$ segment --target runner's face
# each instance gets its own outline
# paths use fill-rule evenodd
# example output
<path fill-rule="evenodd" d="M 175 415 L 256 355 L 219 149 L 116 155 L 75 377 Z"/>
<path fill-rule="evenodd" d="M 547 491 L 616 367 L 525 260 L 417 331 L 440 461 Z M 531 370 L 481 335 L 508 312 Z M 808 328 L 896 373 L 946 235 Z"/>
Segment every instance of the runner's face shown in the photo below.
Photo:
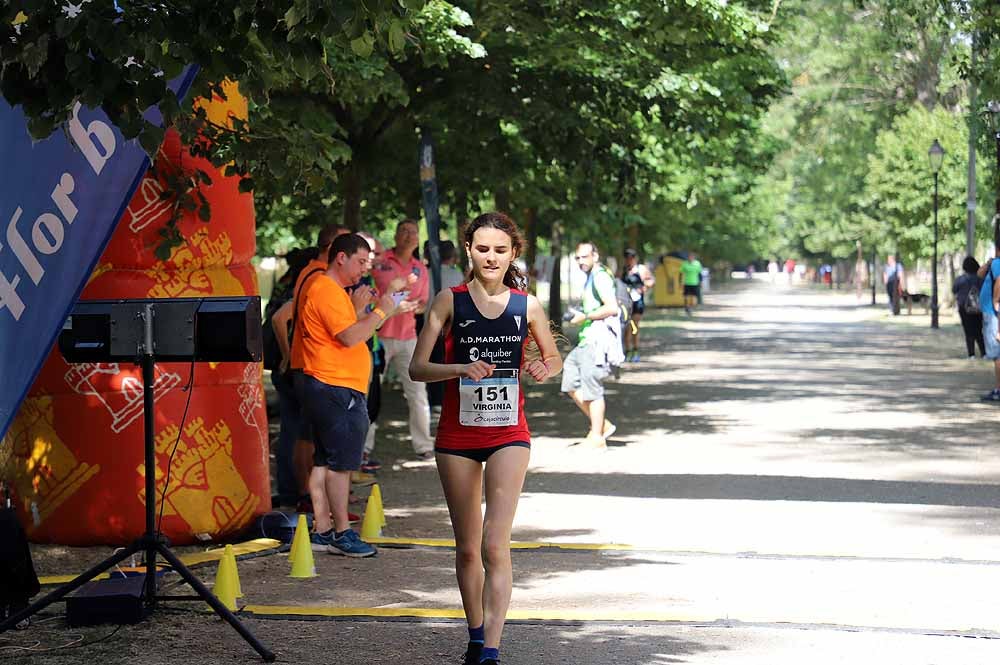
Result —
<path fill-rule="evenodd" d="M 583 272 L 588 273 L 592 270 L 596 260 L 596 253 L 591 245 L 586 243 L 584 243 L 577 246 L 575 258 L 580 268 Z"/>
<path fill-rule="evenodd" d="M 471 244 L 467 244 L 466 248 L 473 266 L 473 271 L 476 278 L 483 282 L 492 282 L 501 281 L 515 257 L 512 248 L 511 238 L 508 234 L 498 229 L 490 228 L 480 228 L 474 232 Z"/>

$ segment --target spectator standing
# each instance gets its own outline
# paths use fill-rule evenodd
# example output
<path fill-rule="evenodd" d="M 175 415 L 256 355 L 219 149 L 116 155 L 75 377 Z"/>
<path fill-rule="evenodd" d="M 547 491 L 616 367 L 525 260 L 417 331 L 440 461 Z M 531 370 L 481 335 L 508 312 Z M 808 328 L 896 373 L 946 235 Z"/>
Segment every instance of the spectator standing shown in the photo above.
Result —
<path fill-rule="evenodd" d="M 957 277 L 952 288 L 964 333 L 968 358 L 975 359 L 975 345 L 978 344 L 981 356 L 985 356 L 985 352 L 983 332 L 983 316 L 979 300 L 979 294 L 983 281 L 977 273 L 981 265 L 971 256 L 967 256 L 963 262 L 963 274 Z"/>
<path fill-rule="evenodd" d="M 770 280 L 772 284 L 776 283 L 777 275 L 779 271 L 777 261 L 772 259 L 768 263 L 767 268 Z"/>
<path fill-rule="evenodd" d="M 686 259 L 682 263 L 680 267 L 682 275 L 684 293 L 685 309 L 686 314 L 691 315 L 692 311 L 697 305 L 701 280 L 702 265 L 694 252 L 689 252 Z"/>
<path fill-rule="evenodd" d="M 297 316 L 297 299 L 311 281 L 327 269 L 329 249 L 335 238 L 350 233 L 347 228 L 334 224 L 330 224 L 322 228 L 317 236 L 317 254 L 300 272 L 294 283 L 292 297 L 273 314 L 271 321 L 282 357 L 282 362 L 278 372 L 278 378 L 289 402 L 288 408 L 299 414 L 299 429 L 293 452 L 293 463 L 300 488 L 307 490 L 314 454 L 313 436 L 310 422 L 301 415 L 302 396 L 297 393 L 295 375 L 302 372 L 303 362 L 301 346 L 294 343 L 294 323 Z M 297 512 L 313 512 L 308 493 L 300 498 Z"/>
<path fill-rule="evenodd" d="M 375 440 L 381 408 L 381 396 L 382 392 L 381 377 L 385 362 L 384 349 L 377 332 L 366 342 L 372 357 L 372 370 L 367 397 L 367 405 L 369 417 L 369 427 L 365 442 L 361 470 L 365 472 L 376 472 L 381 468 L 381 464 L 374 454 Z M 358 233 L 367 241 L 371 249 L 371 270 L 377 269 L 381 264 L 385 249 L 381 242 L 375 237 L 363 232 Z M 408 283 L 416 280 L 412 275 L 410 280 L 397 279 L 392 281 L 386 292 L 393 293 L 405 288 Z M 364 275 L 358 285 L 376 288 L 374 277 L 369 269 Z"/>
<path fill-rule="evenodd" d="M 348 514 L 351 472 L 359 470 L 369 422 L 366 399 L 371 372 L 371 355 L 365 343 L 396 308 L 396 303 L 388 292 L 379 299 L 374 288 L 359 285 L 349 296 L 347 288 L 357 284 L 369 268 L 371 250 L 367 240 L 356 234 L 345 234 L 335 239 L 330 248 L 327 271 L 313 279 L 300 297 L 300 317 L 296 324 L 295 341 L 302 345 L 303 371 L 295 377 L 306 417 L 312 425 L 315 445 L 314 465 L 310 477 L 309 486 L 314 512 L 314 532 L 310 538 L 314 549 L 351 557 L 369 557 L 376 553 L 375 548 L 365 542 L 350 528 Z M 372 303 L 378 303 L 370 312 L 365 311 Z"/>
<path fill-rule="evenodd" d="M 457 264 L 458 262 L 458 255 L 455 243 L 450 240 L 445 240 L 440 243 L 441 271 L 441 291 L 465 284 L 467 279 Z"/>
<path fill-rule="evenodd" d="M 384 345 L 386 367 L 392 369 L 401 382 L 409 413 L 409 428 L 413 450 L 419 460 L 426 461 L 434 460 L 433 441 L 430 431 L 430 412 L 426 384 L 410 379 L 409 367 L 417 341 L 417 331 L 414 313 L 426 306 L 429 295 L 429 283 L 427 268 L 414 254 L 419 244 L 419 231 L 417 223 L 410 219 L 403 219 L 397 226 L 394 239 L 395 246 L 383 255 L 381 264 L 373 273 L 378 290 L 391 293 L 389 288 L 393 280 L 399 278 L 408 279 L 411 274 L 417 279 L 410 285 L 410 290 L 400 305 L 400 313 L 384 324 L 379 333 L 380 342 Z"/>
<path fill-rule="evenodd" d="M 883 273 L 883 280 L 889 301 L 889 308 L 893 315 L 898 315 L 900 312 L 900 297 L 904 288 L 905 273 L 903 264 L 897 260 L 895 255 L 889 255 Z"/>
<path fill-rule="evenodd" d="M 311 459 L 304 468 L 296 468 L 294 457 L 296 442 L 300 439 L 301 421 L 301 409 L 289 374 L 281 370 L 286 358 L 281 355 L 282 346 L 288 349 L 288 324 L 274 326 L 273 321 L 274 314 L 286 303 L 292 299 L 294 286 L 299 276 L 308 263 L 319 255 L 316 248 L 290 250 L 284 257 L 289 267 L 279 280 L 269 299 L 264 312 L 265 367 L 271 370 L 271 381 L 278 396 L 280 427 L 276 450 L 277 473 L 277 491 L 273 499 L 274 506 L 296 506 L 299 499 L 308 494 L 308 477 L 311 467 Z M 275 360 L 269 359 L 267 351 L 276 347 L 279 355 Z M 282 342 L 277 341 L 279 336 L 284 336 Z"/>

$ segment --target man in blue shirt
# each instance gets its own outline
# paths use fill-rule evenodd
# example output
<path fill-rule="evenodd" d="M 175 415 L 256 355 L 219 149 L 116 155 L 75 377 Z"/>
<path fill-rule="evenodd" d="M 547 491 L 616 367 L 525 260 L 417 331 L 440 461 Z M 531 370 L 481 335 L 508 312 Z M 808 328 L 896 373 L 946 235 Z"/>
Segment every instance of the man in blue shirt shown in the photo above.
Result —
<path fill-rule="evenodd" d="M 983 317 L 983 340 L 985 344 L 985 356 L 994 361 L 995 379 L 995 387 L 981 398 L 984 401 L 1000 403 L 1000 331 L 998 331 L 998 315 L 1000 300 L 1000 259 L 995 258 L 984 261 L 977 274 L 983 281 L 980 293 L 980 307 Z M 997 248 L 1000 253 L 1000 243 Z"/>

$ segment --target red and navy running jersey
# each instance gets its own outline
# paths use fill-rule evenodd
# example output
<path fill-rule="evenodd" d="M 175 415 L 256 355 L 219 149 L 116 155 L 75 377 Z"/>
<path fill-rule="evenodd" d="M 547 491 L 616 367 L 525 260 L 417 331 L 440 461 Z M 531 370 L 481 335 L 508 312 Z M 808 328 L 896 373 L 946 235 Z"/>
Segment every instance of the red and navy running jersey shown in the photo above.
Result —
<path fill-rule="evenodd" d="M 528 336 L 527 293 L 511 288 L 508 304 L 503 313 L 493 320 L 483 316 L 474 303 L 466 285 L 453 287 L 453 314 L 450 329 L 445 336 L 445 363 L 464 364 L 480 360 L 496 365 L 494 376 L 477 383 L 456 379 L 447 380 L 436 442 L 441 448 L 460 449 L 480 449 L 517 441 L 530 442 L 530 433 L 524 413 L 524 394 L 520 382 L 521 367 Z M 513 424 L 490 425 L 506 419 Z"/>

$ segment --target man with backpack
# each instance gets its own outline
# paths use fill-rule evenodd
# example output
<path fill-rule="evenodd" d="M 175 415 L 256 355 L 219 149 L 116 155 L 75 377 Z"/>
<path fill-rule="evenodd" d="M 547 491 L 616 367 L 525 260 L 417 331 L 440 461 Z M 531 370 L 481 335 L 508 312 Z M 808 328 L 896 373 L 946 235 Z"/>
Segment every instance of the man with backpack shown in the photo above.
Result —
<path fill-rule="evenodd" d="M 567 393 L 589 421 L 589 431 L 580 446 L 601 450 L 606 449 L 606 442 L 616 428 L 606 417 L 603 381 L 624 361 L 622 334 L 623 308 L 617 297 L 617 281 L 610 269 L 600 263 L 598 250 L 594 242 L 583 242 L 577 246 L 575 258 L 579 267 L 587 276 L 579 311 L 575 312 L 568 322 L 580 326 L 578 343 L 567 356 L 564 363 L 561 391 Z"/>

